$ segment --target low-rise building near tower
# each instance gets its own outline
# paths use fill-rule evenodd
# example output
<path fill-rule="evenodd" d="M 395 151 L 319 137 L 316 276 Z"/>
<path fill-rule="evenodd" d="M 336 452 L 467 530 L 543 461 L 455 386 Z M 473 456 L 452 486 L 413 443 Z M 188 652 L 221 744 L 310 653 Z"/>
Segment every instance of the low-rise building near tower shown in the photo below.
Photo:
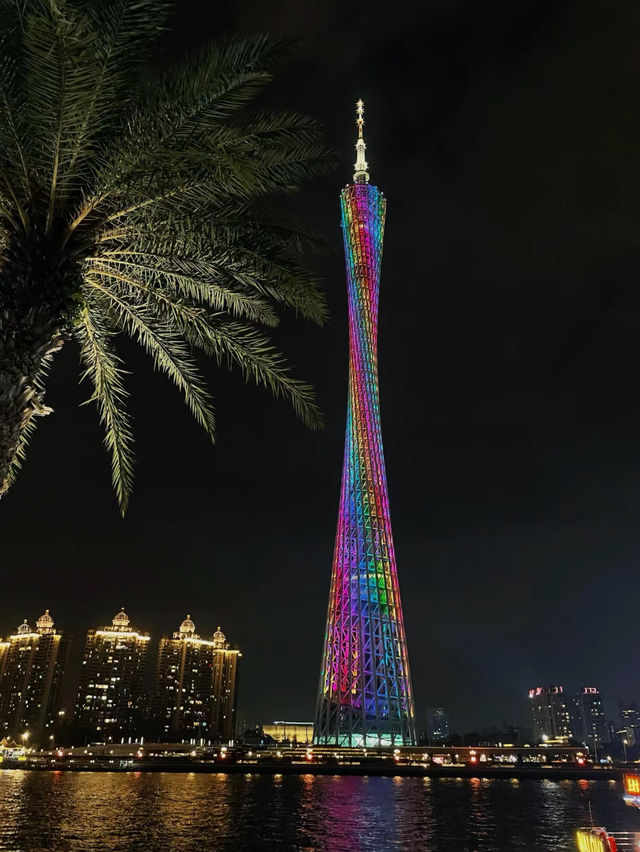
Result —
<path fill-rule="evenodd" d="M 29 744 L 44 745 L 51 735 L 59 706 L 60 685 L 68 653 L 68 644 L 60 632 L 56 631 L 51 613 L 47 610 L 37 621 L 35 631 L 25 620 L 9 638 L 6 643 L 0 643 L 0 738 L 7 735 Z"/>
<path fill-rule="evenodd" d="M 110 626 L 88 630 L 74 716 L 78 726 L 86 730 L 87 736 L 92 739 L 117 741 L 135 735 L 144 715 L 143 676 L 150 638 L 148 633 L 143 633 L 131 627 L 129 618 L 124 609 L 115 615 Z"/>
<path fill-rule="evenodd" d="M 426 712 L 427 724 L 427 745 L 435 745 L 445 743 L 449 736 L 449 720 L 447 712 L 443 707 L 429 707 Z"/>
<path fill-rule="evenodd" d="M 218 629 L 212 639 L 203 639 L 196 632 L 194 623 L 189 614 L 171 638 L 162 638 L 159 645 L 152 712 L 153 719 L 162 723 L 161 737 L 172 739 L 225 743 L 234 738 L 237 711 L 238 667 L 239 651 L 230 648 L 223 633 Z"/>

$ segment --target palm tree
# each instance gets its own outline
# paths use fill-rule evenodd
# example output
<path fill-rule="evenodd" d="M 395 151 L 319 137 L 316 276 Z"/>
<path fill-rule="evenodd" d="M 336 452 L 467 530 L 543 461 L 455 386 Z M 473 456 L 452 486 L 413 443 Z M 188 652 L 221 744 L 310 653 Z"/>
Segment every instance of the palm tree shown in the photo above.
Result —
<path fill-rule="evenodd" d="M 215 429 L 212 404 L 193 356 L 196 349 L 288 399 L 299 416 L 313 428 L 320 421 L 311 388 L 292 377 L 265 330 L 278 324 L 278 305 L 320 324 L 325 317 L 325 302 L 317 283 L 303 262 L 303 253 L 317 242 L 315 236 L 272 209 L 268 197 L 296 189 L 303 180 L 326 169 L 331 158 L 320 142 L 317 122 L 293 113 L 246 110 L 267 83 L 289 46 L 285 40 L 266 36 L 212 43 L 173 67 L 154 71 L 152 46 L 168 20 L 164 0 L 0 0 L 0 495 L 7 490 L 21 464 L 36 418 L 51 411 L 44 403 L 44 383 L 52 357 L 71 338 L 77 342 L 83 378 L 90 382 L 111 455 L 113 485 L 123 514 L 130 496 L 133 476 L 132 432 L 124 380 L 125 366 L 116 348 L 118 335 L 125 334 L 137 341 L 182 393 L 191 413 L 213 439 Z"/>

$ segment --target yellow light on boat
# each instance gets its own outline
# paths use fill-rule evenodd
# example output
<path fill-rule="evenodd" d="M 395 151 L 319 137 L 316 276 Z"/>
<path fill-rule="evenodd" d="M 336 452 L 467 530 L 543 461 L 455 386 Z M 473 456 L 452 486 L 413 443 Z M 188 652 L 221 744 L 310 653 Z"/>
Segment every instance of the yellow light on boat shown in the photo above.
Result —
<path fill-rule="evenodd" d="M 591 829 L 583 829 L 578 831 L 576 835 L 577 845 L 579 852 L 616 852 L 616 848 L 615 841 L 607 835 L 605 829 L 601 828 L 595 828 Z"/>

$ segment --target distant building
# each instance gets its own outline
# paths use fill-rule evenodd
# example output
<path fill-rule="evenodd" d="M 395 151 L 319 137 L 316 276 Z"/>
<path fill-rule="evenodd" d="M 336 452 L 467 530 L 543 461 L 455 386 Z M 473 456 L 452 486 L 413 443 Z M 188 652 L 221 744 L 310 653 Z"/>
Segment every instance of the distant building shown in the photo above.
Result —
<path fill-rule="evenodd" d="M 618 730 L 619 740 L 626 739 L 626 745 L 631 746 L 640 745 L 640 712 L 637 707 L 636 703 L 627 704 L 619 703 L 619 710 L 621 726 Z"/>
<path fill-rule="evenodd" d="M 565 695 L 563 686 L 551 686 L 547 687 L 537 687 L 528 691 L 531 702 L 534 730 L 534 735 L 537 740 L 550 739 L 556 740 L 561 739 L 570 739 L 573 735 L 571 713 L 571 702 Z"/>
<path fill-rule="evenodd" d="M 211 640 L 201 639 L 195 631 L 195 625 L 189 614 L 171 638 L 162 638 L 159 644 L 152 709 L 152 717 L 162 725 L 162 735 L 175 739 L 198 740 L 224 743 L 234 739 L 237 707 L 239 651 L 230 648 L 223 633 L 218 629 Z"/>
<path fill-rule="evenodd" d="M 428 745 L 435 745 L 443 743 L 449 738 L 449 722 L 448 715 L 445 709 L 441 707 L 432 707 L 427 709 L 426 713 L 427 727 L 427 739 Z"/>
<path fill-rule="evenodd" d="M 36 621 L 36 630 L 32 629 L 25 620 L 9 638 L 7 642 L 0 643 L 0 738 L 7 735 L 30 744 L 45 744 L 51 734 L 58 713 L 60 685 L 68 653 L 68 643 L 54 627 L 54 622 L 48 610 Z"/>
<path fill-rule="evenodd" d="M 576 714 L 573 735 L 586 745 L 596 749 L 609 740 L 607 721 L 605 716 L 602 697 L 597 688 L 593 687 L 581 687 L 575 699 Z"/>
<path fill-rule="evenodd" d="M 159 643 L 152 708 L 152 718 L 161 722 L 163 734 L 199 739 L 208 738 L 211 724 L 212 660 L 212 643 L 201 639 L 195 631 L 195 625 L 188 614 L 177 632 L 173 632 L 173 638 L 162 638 Z"/>
<path fill-rule="evenodd" d="M 310 745 L 313 740 L 314 722 L 297 722 L 275 721 L 271 724 L 266 724 L 260 727 L 265 736 L 270 737 L 277 743 L 287 743 L 301 745 Z"/>
<path fill-rule="evenodd" d="M 143 676 L 150 638 L 148 634 L 140 632 L 131 627 L 128 615 L 122 610 L 114 616 L 111 626 L 89 630 L 87 634 L 74 717 L 77 724 L 86 729 L 92 738 L 103 740 L 111 739 L 115 741 L 134 735 L 144 713 Z"/>
<path fill-rule="evenodd" d="M 607 721 L 607 729 L 608 741 L 612 743 L 617 743 L 619 740 L 619 726 L 617 722 L 613 719 L 609 718 Z"/>
<path fill-rule="evenodd" d="M 239 651 L 231 648 L 219 626 L 213 637 L 214 650 L 213 667 L 213 697 L 212 730 L 214 738 L 222 743 L 233 739 L 235 735 L 237 707 L 238 683 L 238 660 L 241 655 Z"/>

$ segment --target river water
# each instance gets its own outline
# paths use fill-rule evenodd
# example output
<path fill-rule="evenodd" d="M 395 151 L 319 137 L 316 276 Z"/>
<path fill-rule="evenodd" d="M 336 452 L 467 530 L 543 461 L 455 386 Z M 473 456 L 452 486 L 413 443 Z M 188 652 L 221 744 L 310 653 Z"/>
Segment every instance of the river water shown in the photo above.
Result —
<path fill-rule="evenodd" d="M 303 852 L 384 852 L 388 850 L 427 850 L 433 852 L 506 852 L 520 850 L 575 850 L 574 830 L 587 822 L 587 809 L 590 802 L 596 823 L 618 831 L 640 830 L 640 812 L 623 805 L 619 783 L 608 781 L 558 781 L 406 778 L 145 773 L 87 773 L 8 771 L 0 771 L 0 849 L 15 852 L 129 852 L 136 849 L 146 852 L 259 852 L 263 850 L 299 850 Z"/>

